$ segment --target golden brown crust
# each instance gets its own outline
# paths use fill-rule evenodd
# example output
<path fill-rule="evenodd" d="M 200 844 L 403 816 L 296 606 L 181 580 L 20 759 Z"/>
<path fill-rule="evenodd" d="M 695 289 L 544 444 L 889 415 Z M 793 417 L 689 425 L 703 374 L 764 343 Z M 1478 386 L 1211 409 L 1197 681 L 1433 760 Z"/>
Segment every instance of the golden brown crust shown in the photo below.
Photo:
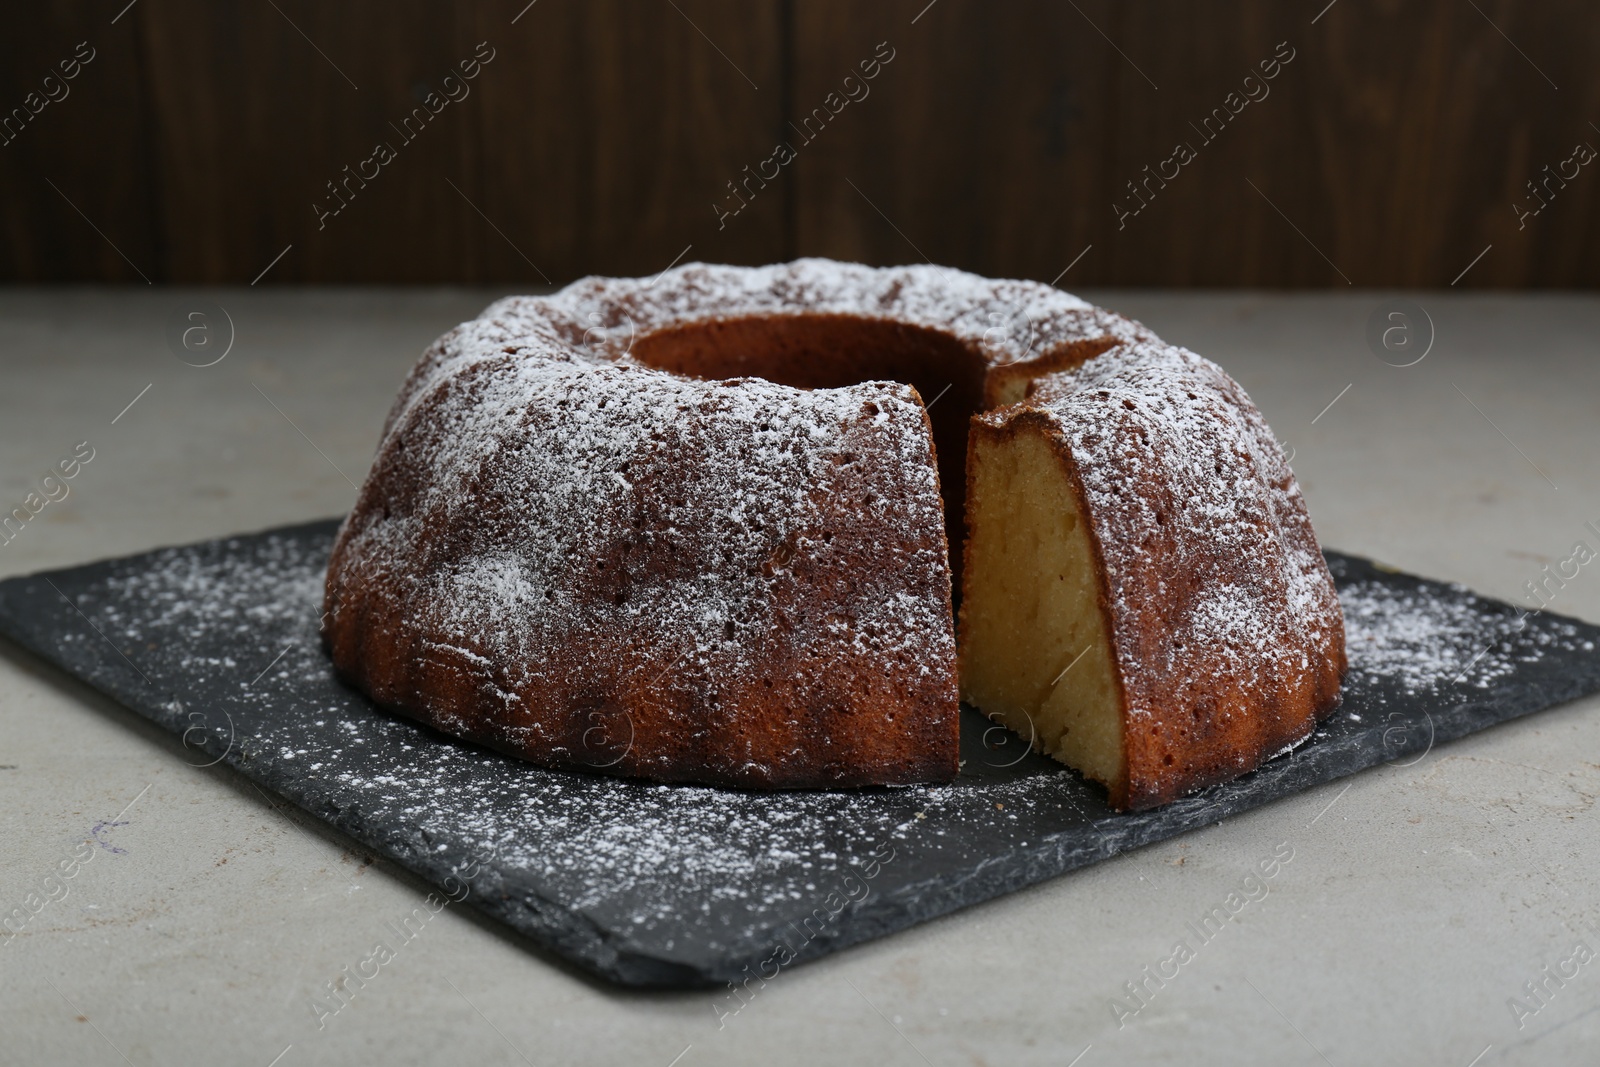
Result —
<path fill-rule="evenodd" d="M 335 664 L 379 703 L 448 732 L 542 764 L 658 779 L 760 788 L 850 786 L 948 780 L 958 772 L 959 723 L 946 544 L 925 412 L 911 387 L 884 383 L 808 393 L 757 382 L 698 383 L 647 370 L 504 352 L 488 354 L 417 398 L 397 423 L 335 547 L 329 570 L 327 639 Z"/>

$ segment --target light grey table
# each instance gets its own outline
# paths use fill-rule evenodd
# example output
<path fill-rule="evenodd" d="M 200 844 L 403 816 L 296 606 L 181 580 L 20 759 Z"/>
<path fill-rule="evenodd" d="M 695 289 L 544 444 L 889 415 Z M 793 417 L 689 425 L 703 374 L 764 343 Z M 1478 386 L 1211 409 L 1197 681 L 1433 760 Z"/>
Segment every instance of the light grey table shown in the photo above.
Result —
<path fill-rule="evenodd" d="M 1599 952 L 1600 701 L 1585 700 L 1440 747 L 1411 767 L 1385 767 L 783 974 L 719 1029 L 712 993 L 643 994 L 604 987 L 568 970 L 466 909 L 448 908 L 320 1030 L 309 999 L 421 902 L 422 884 L 222 769 L 198 769 L 173 737 L 7 647 L 0 651 L 0 913 L 21 905 L 86 838 L 94 857 L 0 949 L 0 1063 L 281 1065 L 349 1063 L 932 1064 L 1277 1063 L 1491 1065 L 1595 1062 L 1600 1041 L 1600 958 L 1549 981 L 1580 941 Z M 19 505 L 50 467 L 87 440 L 95 457 L 0 556 L 4 576 L 340 513 L 352 502 L 392 395 L 423 345 L 496 294 L 473 291 L 224 291 L 207 294 L 233 316 L 237 341 L 221 364 L 198 370 L 174 359 L 162 335 L 175 292 L 128 289 L 0 292 L 0 504 Z M 1511 599 L 1581 539 L 1600 549 L 1584 522 L 1599 519 L 1600 298 L 1420 295 L 1438 334 L 1420 365 L 1394 369 L 1369 352 L 1363 330 L 1378 295 L 1088 294 L 1224 364 L 1250 391 L 1289 448 L 1323 543 Z M 1276 848 L 1294 851 L 1268 891 L 1120 1025 L 1112 1006 L 1179 938 Z M 1600 620 L 1600 575 L 1587 567 L 1561 592 L 1554 609 Z"/>

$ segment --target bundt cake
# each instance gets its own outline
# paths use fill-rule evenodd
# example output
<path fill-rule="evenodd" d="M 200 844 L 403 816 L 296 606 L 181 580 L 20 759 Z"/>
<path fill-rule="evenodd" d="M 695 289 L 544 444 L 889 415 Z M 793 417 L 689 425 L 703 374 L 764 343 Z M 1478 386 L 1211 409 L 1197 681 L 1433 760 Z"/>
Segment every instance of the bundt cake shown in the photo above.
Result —
<path fill-rule="evenodd" d="M 434 343 L 409 376 L 388 418 L 376 459 L 330 558 L 323 632 L 335 666 L 379 703 L 446 731 L 549 766 L 750 788 L 829 787 L 949 780 L 958 772 L 958 693 L 1109 788 L 1118 805 L 1144 806 L 1248 768 L 1305 733 L 1335 695 L 1343 651 L 1337 604 L 1291 474 L 1244 393 L 1210 363 L 1161 345 L 1146 328 L 1037 282 L 993 281 L 930 266 L 883 269 L 807 259 L 762 269 L 687 264 L 652 279 L 584 279 L 549 297 L 504 299 Z M 1190 417 L 1169 434 L 1120 408 L 1100 438 L 1075 420 L 1103 408 L 1102 394 L 1159 406 L 1182 381 L 1213 421 Z M 1064 646 L 1101 642 L 1060 692 L 1086 695 L 1070 709 L 1035 682 Z M 964 513 L 970 517 L 959 691 L 950 548 L 962 544 Z M 1006 507 L 1003 486 L 1031 479 L 1054 495 Z M 1183 502 L 1187 482 L 1204 456 L 1218 487 Z M 1173 519 L 1154 536 L 1137 521 L 1155 510 Z M 1027 549 L 1006 531 L 1032 523 L 1039 544 Z M 1185 439 L 1196 427 L 1227 434 L 1212 442 Z M 1030 610 L 1036 631 L 1016 637 Z"/>

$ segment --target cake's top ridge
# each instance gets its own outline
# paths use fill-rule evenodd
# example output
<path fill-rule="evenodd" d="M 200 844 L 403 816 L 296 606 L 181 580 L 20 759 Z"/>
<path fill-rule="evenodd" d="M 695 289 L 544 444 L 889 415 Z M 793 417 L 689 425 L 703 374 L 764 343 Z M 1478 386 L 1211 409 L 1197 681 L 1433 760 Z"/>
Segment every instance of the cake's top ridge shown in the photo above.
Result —
<path fill-rule="evenodd" d="M 754 267 L 693 263 L 677 266 L 652 278 L 585 277 L 548 296 L 511 296 L 493 303 L 475 320 L 462 324 L 435 343 L 412 372 L 390 416 L 390 426 L 411 398 L 454 364 L 510 347 L 591 360 L 626 361 L 635 340 L 656 331 L 697 321 L 783 315 L 841 315 L 916 325 L 945 332 L 983 354 L 991 366 L 1032 360 L 1062 344 L 1107 337 L 1129 342 L 1153 336 L 1141 325 L 1049 285 L 1027 280 L 994 280 L 944 266 L 918 265 L 881 268 L 807 257 L 783 264 Z"/>
<path fill-rule="evenodd" d="M 986 331 L 995 346 L 1022 341 L 1022 336 L 1002 337 L 1007 328 L 1029 319 L 1047 321 L 1066 315 L 1094 314 L 1095 307 L 1066 292 L 1033 281 L 989 279 L 955 269 L 924 264 L 881 268 L 809 257 L 784 264 L 748 268 L 691 262 L 651 279 L 584 278 L 549 299 L 551 305 L 581 316 L 601 304 L 622 304 L 650 323 L 705 317 L 805 313 L 853 315 L 946 327 L 963 339 L 982 340 Z M 501 303 L 515 306 L 518 297 Z"/>
<path fill-rule="evenodd" d="M 686 320 L 786 314 L 845 315 L 907 323 L 938 329 L 984 351 L 994 364 L 1030 359 L 1062 341 L 1105 336 L 1129 339 L 1148 334 L 1141 326 L 1049 285 L 1027 280 L 994 280 L 955 269 L 927 264 L 880 268 L 814 257 L 759 268 L 693 263 L 677 267 L 653 279 L 582 278 L 546 301 L 588 328 L 598 324 L 613 331 L 631 324 L 640 333 Z M 519 297 L 491 307 L 515 314 Z"/>

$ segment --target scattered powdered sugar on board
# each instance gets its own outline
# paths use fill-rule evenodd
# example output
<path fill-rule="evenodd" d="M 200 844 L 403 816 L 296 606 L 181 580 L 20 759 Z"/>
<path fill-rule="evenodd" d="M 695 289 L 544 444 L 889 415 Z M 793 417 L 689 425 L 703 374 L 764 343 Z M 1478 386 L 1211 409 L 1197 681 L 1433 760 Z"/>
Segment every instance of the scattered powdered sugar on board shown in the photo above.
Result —
<path fill-rule="evenodd" d="M 1517 663 L 1536 662 L 1551 646 L 1592 652 L 1594 642 L 1579 637 L 1576 627 L 1558 620 L 1545 620 L 1545 626 L 1529 627 L 1523 615 L 1492 613 L 1491 604 L 1459 585 L 1449 587 L 1459 596 L 1447 600 L 1433 593 L 1368 582 L 1358 582 L 1340 590 L 1350 673 L 1396 682 L 1408 694 L 1432 694 L 1455 682 L 1485 689 L 1515 673 Z"/>
<path fill-rule="evenodd" d="M 627 939 L 653 958 L 696 958 L 758 946 L 776 927 L 814 915 L 848 878 L 881 868 L 868 894 L 903 891 L 961 867 L 973 879 L 1004 857 L 1055 847 L 1040 837 L 1042 825 L 1070 840 L 1067 847 L 1101 857 L 1146 841 L 1148 820 L 1199 818 L 1244 782 L 1220 786 L 1153 813 L 1115 816 L 1073 772 L 1038 765 L 1013 778 L 966 776 L 951 785 L 844 791 L 756 792 L 644 782 L 544 769 L 451 739 L 382 711 L 336 679 L 318 637 L 322 577 L 334 529 L 326 526 L 208 543 L 99 566 L 94 580 L 64 584 L 78 609 L 181 709 L 197 714 L 239 768 L 364 842 L 437 881 L 465 856 L 493 856 L 473 886 L 476 901 L 527 900 L 590 924 L 609 945 Z M 1351 644 L 1346 707 L 1282 765 L 1384 728 L 1376 711 L 1403 694 L 1429 694 L 1452 705 L 1484 698 L 1543 658 L 1593 653 L 1593 630 L 1551 617 L 1527 616 L 1458 588 L 1377 575 L 1358 561 L 1334 559 Z M 128 671 L 95 630 L 75 622 L 66 641 L 82 654 L 76 672 Z M 191 720 L 150 712 L 148 698 L 129 701 L 178 732 Z"/>
<path fill-rule="evenodd" d="M 323 592 L 325 561 L 308 552 L 304 542 L 273 536 L 260 542 L 261 550 L 248 556 L 238 553 L 239 539 L 220 542 L 227 551 L 206 558 L 188 549 L 165 549 L 156 554 L 157 567 L 109 577 L 106 583 L 107 594 L 100 609 L 110 625 L 136 647 L 148 639 L 162 638 L 182 669 L 238 667 L 242 671 L 251 666 L 198 653 L 202 643 L 222 636 L 247 640 L 270 628 L 301 625 L 309 617 L 315 625 Z M 271 590 L 270 596 L 239 597 L 241 589 Z"/>
<path fill-rule="evenodd" d="M 459 748 L 440 746 L 433 751 L 416 751 L 414 764 L 380 775 L 341 769 L 335 756 L 322 771 L 441 838 L 465 835 L 502 862 L 529 872 L 581 910 L 624 911 L 635 926 L 671 922 L 688 897 L 704 913 L 733 900 L 764 907 L 804 902 L 858 865 L 876 844 L 942 836 L 943 830 L 923 827 L 928 816 L 963 809 L 988 818 L 998 803 L 1016 813 L 1060 790 L 1054 775 L 1042 775 L 983 789 L 922 785 L 882 790 L 757 793 L 690 785 L 670 785 L 601 779 L 579 773 L 538 772 L 537 788 L 519 788 L 498 775 L 465 772 L 476 760 Z"/>
<path fill-rule="evenodd" d="M 249 724 L 254 736 L 232 738 L 251 761 L 292 765 L 332 807 L 375 825 L 394 820 L 416 828 L 440 852 L 494 853 L 496 862 L 533 876 L 547 895 L 588 913 L 619 915 L 642 930 L 676 922 L 687 898 L 704 913 L 733 900 L 764 909 L 793 902 L 807 912 L 812 897 L 830 890 L 878 844 L 920 835 L 935 849 L 943 830 L 925 828 L 924 817 L 969 808 L 991 819 L 1007 808 L 1013 820 L 1035 802 L 1057 802 L 1060 772 L 997 785 L 917 786 L 873 790 L 757 792 L 633 781 L 579 772 L 550 771 L 460 742 L 374 708 L 363 695 L 336 681 L 318 635 L 327 544 L 267 536 L 242 551 L 239 539 L 156 553 L 139 568 L 114 571 L 99 590 L 81 595 L 77 604 L 103 629 L 123 637 L 154 684 L 200 674 L 237 689 L 228 723 Z M 175 708 L 198 708 L 180 688 L 174 688 Z M 257 648 L 252 655 L 221 654 L 242 644 Z M 205 721 L 220 733 L 225 718 L 218 713 Z"/>

